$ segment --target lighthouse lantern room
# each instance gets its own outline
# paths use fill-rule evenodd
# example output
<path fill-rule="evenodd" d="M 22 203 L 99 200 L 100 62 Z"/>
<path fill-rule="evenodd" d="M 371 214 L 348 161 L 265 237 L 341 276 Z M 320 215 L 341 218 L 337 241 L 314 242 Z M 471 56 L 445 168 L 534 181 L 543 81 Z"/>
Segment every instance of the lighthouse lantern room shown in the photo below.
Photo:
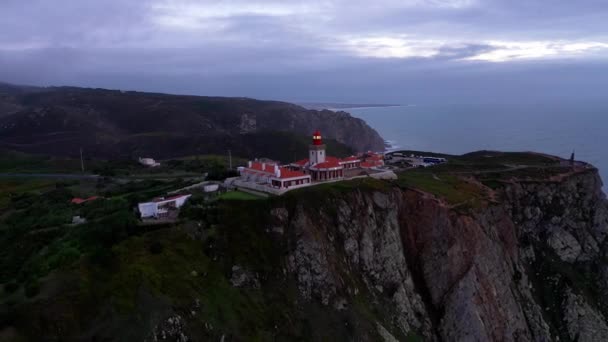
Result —
<path fill-rule="evenodd" d="M 309 155 L 310 164 L 312 165 L 325 162 L 326 158 L 326 152 L 325 154 L 326 146 L 322 141 L 321 133 L 318 130 L 313 133 L 313 143 L 314 144 L 310 145 L 309 151 L 310 157 Z"/>

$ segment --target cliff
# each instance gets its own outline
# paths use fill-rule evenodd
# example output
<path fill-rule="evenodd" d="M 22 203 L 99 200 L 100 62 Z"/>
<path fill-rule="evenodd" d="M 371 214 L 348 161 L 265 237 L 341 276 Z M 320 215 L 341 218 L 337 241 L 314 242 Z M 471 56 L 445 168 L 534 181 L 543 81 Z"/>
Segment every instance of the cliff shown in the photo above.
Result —
<path fill-rule="evenodd" d="M 80 146 L 84 148 L 89 156 L 112 158 L 150 155 L 159 158 L 165 158 L 196 154 L 224 154 L 230 148 L 234 155 L 246 157 L 267 157 L 291 161 L 306 156 L 310 133 L 317 129 L 321 130 L 336 154 L 348 154 L 354 151 L 384 150 L 384 142 L 378 133 L 361 120 L 342 112 L 308 110 L 296 105 L 282 102 L 237 98 L 186 96 L 65 87 L 51 88 L 20 87 L 0 84 L 0 147 L 21 151 L 64 156 L 78 155 Z"/>
<path fill-rule="evenodd" d="M 303 189 L 273 200 L 220 202 L 217 207 L 194 210 L 186 215 L 193 221 L 180 227 L 127 240 L 113 248 L 115 261 L 111 275 L 78 269 L 87 275 L 80 288 L 52 296 L 34 298 L 27 306 L 13 307 L 13 330 L 25 335 L 43 332 L 48 336 L 92 337 L 110 340 L 126 334 L 122 329 L 129 325 L 129 337 L 150 340 L 257 340 L 462 341 L 608 341 L 608 264 L 606 260 L 606 237 L 608 233 L 608 206 L 596 168 L 585 167 L 547 178 L 510 179 L 491 189 L 469 178 L 466 184 L 477 186 L 482 200 L 469 201 L 469 205 L 455 204 L 448 197 L 402 182 L 391 183 L 363 180 Z M 165 249 L 151 257 L 148 248 L 160 240 Z M 69 313 L 68 318 L 50 322 L 57 312 Z M 65 298 L 79 298 L 76 306 Z"/>
<path fill-rule="evenodd" d="M 601 190 L 601 181 L 594 170 L 553 183 L 524 182 L 506 186 L 502 202 L 466 214 L 456 211 L 437 199 L 415 190 L 355 191 L 340 198 L 328 199 L 326 204 L 312 210 L 303 202 L 291 210 L 278 209 L 281 225 L 291 237 L 285 260 L 288 273 L 295 276 L 302 299 L 317 301 L 334 308 L 354 306 L 357 296 L 364 292 L 385 316 L 376 318 L 378 333 L 385 335 L 387 330 L 403 336 L 413 332 L 427 340 L 454 341 L 593 341 L 608 340 L 607 271 L 605 239 L 608 232 L 608 204 Z"/>

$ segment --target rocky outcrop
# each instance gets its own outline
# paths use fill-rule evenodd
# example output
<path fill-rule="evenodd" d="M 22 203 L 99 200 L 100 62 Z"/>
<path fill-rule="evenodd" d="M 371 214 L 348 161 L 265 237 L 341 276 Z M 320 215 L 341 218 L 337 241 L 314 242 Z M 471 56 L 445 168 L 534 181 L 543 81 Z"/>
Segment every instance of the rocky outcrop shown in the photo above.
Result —
<path fill-rule="evenodd" d="M 325 200 L 323 205 L 312 208 L 299 204 L 290 211 L 280 208 L 274 210 L 274 220 L 290 238 L 290 249 L 287 257 L 288 273 L 295 277 L 301 297 L 307 301 L 318 301 L 326 306 L 349 305 L 360 296 L 369 296 L 371 303 L 382 304 L 384 316 L 379 318 L 404 335 L 414 333 L 431 341 L 589 341 L 608 340 L 607 299 L 606 235 L 608 231 L 608 207 L 597 171 L 592 170 L 555 182 L 518 182 L 506 187 L 499 202 L 468 212 L 457 211 L 432 197 L 416 191 L 393 188 L 388 191 L 353 191 L 338 198 Z M 385 340 L 390 340 L 390 332 L 378 329 Z"/>

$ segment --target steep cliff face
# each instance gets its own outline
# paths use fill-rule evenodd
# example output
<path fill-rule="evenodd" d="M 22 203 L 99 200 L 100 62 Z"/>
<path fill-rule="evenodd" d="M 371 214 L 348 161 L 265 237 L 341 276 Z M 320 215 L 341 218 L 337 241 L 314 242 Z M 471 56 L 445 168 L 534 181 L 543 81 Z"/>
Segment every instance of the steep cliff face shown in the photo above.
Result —
<path fill-rule="evenodd" d="M 608 232 L 608 205 L 601 190 L 601 182 L 595 171 L 588 171 L 557 182 L 519 182 L 506 187 L 499 202 L 467 213 L 456 210 L 428 195 L 412 190 L 395 189 L 369 192 L 354 191 L 336 199 L 326 199 L 320 210 L 298 205 L 290 213 L 281 209 L 280 221 L 292 239 L 288 255 L 288 270 L 297 280 L 299 292 L 304 299 L 318 301 L 329 307 L 350 306 L 360 293 L 368 293 L 374 305 L 380 305 L 386 315 L 377 325 L 400 331 L 404 336 L 413 332 L 427 340 L 458 341 L 589 341 L 608 340 L 607 310 L 608 266 L 605 260 L 605 239 Z"/>

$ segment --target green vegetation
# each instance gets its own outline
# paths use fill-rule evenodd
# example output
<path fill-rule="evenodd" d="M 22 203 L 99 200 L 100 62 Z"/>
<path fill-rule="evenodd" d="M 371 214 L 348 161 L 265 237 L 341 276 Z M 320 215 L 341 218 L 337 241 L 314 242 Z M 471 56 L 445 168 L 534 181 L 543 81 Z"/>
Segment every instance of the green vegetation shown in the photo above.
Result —
<path fill-rule="evenodd" d="M 236 171 L 228 169 L 228 156 L 208 155 L 195 155 L 159 161 L 162 166 L 151 168 L 142 165 L 135 159 L 118 159 L 108 160 L 87 158 L 85 154 L 84 162 L 86 173 L 110 177 L 118 177 L 143 179 L 201 177 L 206 173 L 209 180 L 219 180 L 237 175 Z M 7 150 L 0 150 L 0 173 L 39 174 L 81 174 L 81 164 L 79 158 L 54 157 L 30 154 Z M 235 156 L 233 160 L 233 167 L 246 164 L 246 160 Z"/>
<path fill-rule="evenodd" d="M 4 149 L 0 149 L 0 173 L 81 173 L 81 168 L 80 159 L 75 158 L 53 157 L 41 155 L 29 154 Z M 98 161 L 87 159 L 85 162 L 87 168 L 96 168 L 102 165 L 104 161 Z"/>
<path fill-rule="evenodd" d="M 462 162 L 480 165 L 486 164 L 499 165 L 516 165 L 539 166 L 550 166 L 559 164 L 559 162 L 556 158 L 541 154 L 529 152 L 507 152 L 485 151 L 479 151 L 475 152 L 469 153 L 455 158 Z"/>
<path fill-rule="evenodd" d="M 83 254 L 95 255 L 106 252 L 106 248 L 122 240 L 135 230 L 137 222 L 128 202 L 119 198 L 93 201 L 80 205 L 70 204 L 73 194 L 69 187 L 58 183 L 55 188 L 40 195 L 26 193 L 11 197 L 10 209 L 0 224 L 2 235 L 0 242 L 0 283 L 16 281 L 27 286 L 45 276 L 51 271 L 71 264 Z M 77 215 L 87 218 L 87 224 L 71 226 L 72 217 Z"/>
<path fill-rule="evenodd" d="M 404 171 L 398 174 L 399 179 L 397 183 L 402 186 L 416 188 L 443 198 L 452 205 L 467 203 L 477 206 L 481 201 L 489 198 L 489 192 L 503 187 L 505 183 L 514 180 L 540 180 L 545 181 L 554 176 L 569 172 L 570 168 L 562 166 L 559 159 L 541 154 L 522 152 L 506 152 L 480 151 L 457 156 L 415 151 L 398 151 L 406 155 L 419 155 L 443 157 L 447 159 L 447 163 L 430 167 Z M 480 184 L 488 188 L 483 188 Z"/>
<path fill-rule="evenodd" d="M 417 188 L 423 191 L 428 192 L 444 199 L 450 204 L 455 205 L 470 202 L 476 205 L 484 198 L 484 191 L 478 186 L 453 175 L 447 174 L 434 174 L 425 170 L 423 171 L 415 171 L 403 172 L 399 174 L 397 183 L 401 186 Z"/>
<path fill-rule="evenodd" d="M 46 180 L 42 180 L 36 179 L 36 180 L 16 178 L 9 178 L 1 179 L 0 177 L 0 212 L 8 207 L 12 198 L 22 196 L 27 193 L 30 194 L 38 194 L 54 186 L 54 182 Z"/>
<path fill-rule="evenodd" d="M 28 144 L 13 144 L 14 148 L 20 151 L 78 158 L 78 148 L 83 147 L 86 157 L 94 154 L 94 158 L 114 160 L 121 158 L 134 160 L 138 157 L 152 157 L 156 159 L 170 159 L 186 155 L 205 154 L 225 155 L 229 149 L 234 155 L 248 158 L 265 157 L 285 162 L 307 156 L 307 149 L 312 131 L 303 131 L 303 127 L 324 127 L 327 133 L 345 138 L 345 144 L 327 139 L 328 152 L 338 156 L 347 155 L 353 152 L 349 146 L 358 150 L 377 149 L 382 146 L 383 141 L 377 133 L 354 118 L 325 110 L 322 115 L 292 104 L 275 101 L 263 101 L 245 98 L 230 98 L 186 96 L 65 87 L 32 89 L 4 94 L 0 100 L 4 107 L 21 109 L 14 114 L 3 118 L 4 126 L 13 128 L 4 131 L 1 141 L 8 144 L 29 135 Z M 91 120 L 90 110 L 96 112 L 95 120 Z M 75 170 L 81 169 L 76 159 Z"/>

